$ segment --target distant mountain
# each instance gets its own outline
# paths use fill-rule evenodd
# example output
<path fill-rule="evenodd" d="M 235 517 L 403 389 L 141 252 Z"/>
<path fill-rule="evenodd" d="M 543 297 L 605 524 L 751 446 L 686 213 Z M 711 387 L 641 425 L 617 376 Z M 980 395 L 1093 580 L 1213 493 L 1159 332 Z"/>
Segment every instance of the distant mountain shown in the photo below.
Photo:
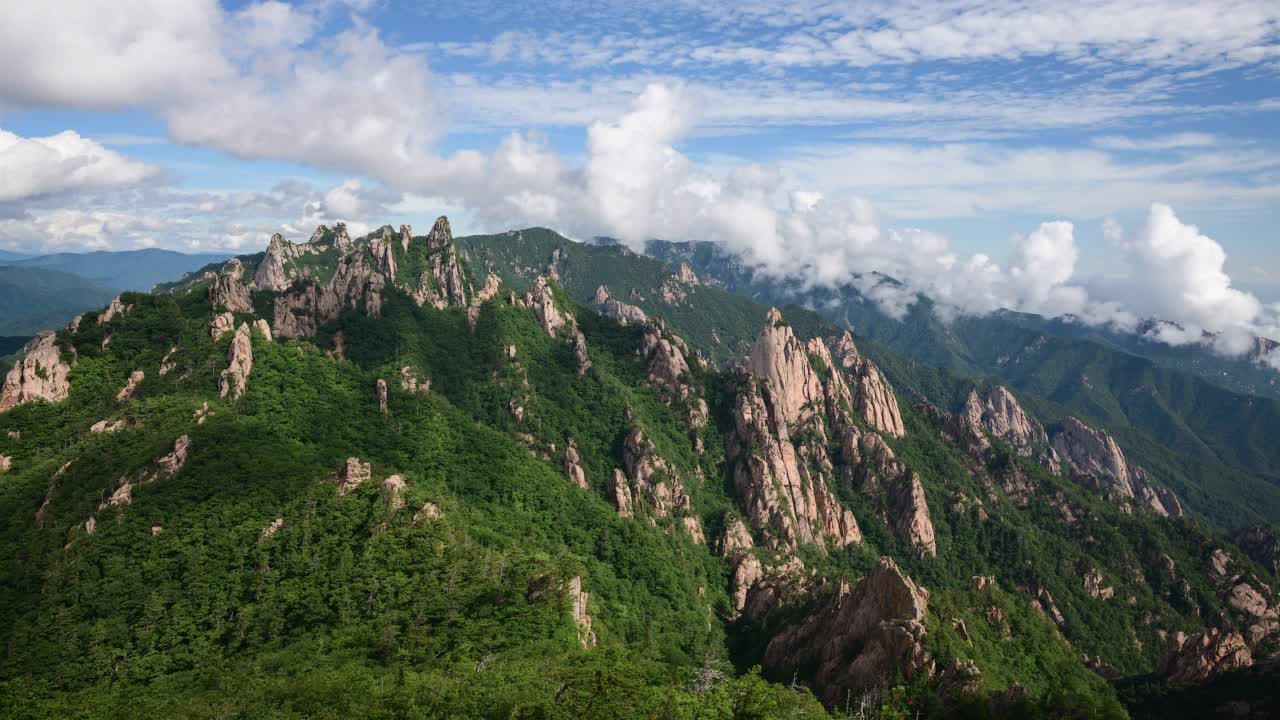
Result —
<path fill-rule="evenodd" d="M 1173 347 L 1138 335 L 1084 325 L 1067 318 L 1054 319 L 1006 310 L 985 316 L 966 316 L 949 323 L 939 318 L 930 300 L 915 303 L 902 319 L 891 317 L 855 285 L 797 290 L 797 284 L 760 276 L 713 242 L 681 243 L 654 241 L 646 249 L 651 256 L 673 264 L 687 262 L 695 272 L 729 291 L 771 303 L 791 303 L 818 310 L 821 315 L 922 362 L 968 375 L 1004 374 L 1002 365 L 1038 335 L 1083 340 L 1110 350 L 1144 358 L 1159 366 L 1183 371 L 1235 392 L 1280 399 L 1280 373 L 1257 364 L 1258 353 L 1239 358 L 1225 358 L 1200 345 Z M 1274 348 L 1273 342 L 1259 337 L 1259 348 Z M 892 278 L 880 277 L 879 282 L 896 283 Z"/>
<path fill-rule="evenodd" d="M 54 270 L 75 274 L 117 291 L 149 291 L 157 284 L 176 280 L 208 264 L 227 260 L 230 254 L 188 254 L 155 248 L 130 251 L 102 251 L 83 253 L 60 253 L 15 260 L 7 264 L 18 267 Z"/>
<path fill-rule="evenodd" d="M 14 335 L 29 336 L 40 330 L 63 326 L 74 316 L 90 308 L 100 307 L 116 294 L 116 290 L 71 273 L 35 267 L 0 266 L 0 335 Z"/>
<path fill-rule="evenodd" d="M 28 254 L 10 251 L 0 250 L 0 263 L 29 258 L 33 256 Z"/>
<path fill-rule="evenodd" d="M 161 283 L 183 279 L 185 275 L 212 263 L 224 260 L 230 256 L 210 254 L 186 254 L 159 249 L 117 252 L 64 253 L 10 260 L 0 259 L 0 334 L 29 336 L 40 330 L 61 327 L 76 315 L 90 309 L 100 307 L 121 291 L 146 291 Z"/>

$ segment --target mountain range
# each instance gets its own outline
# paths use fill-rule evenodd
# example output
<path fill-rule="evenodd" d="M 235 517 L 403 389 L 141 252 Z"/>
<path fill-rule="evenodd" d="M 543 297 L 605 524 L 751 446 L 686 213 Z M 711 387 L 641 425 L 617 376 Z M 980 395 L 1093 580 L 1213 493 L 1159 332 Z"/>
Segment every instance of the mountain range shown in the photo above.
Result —
<path fill-rule="evenodd" d="M 619 245 L 574 243 L 545 228 L 455 239 L 444 217 L 425 236 L 387 226 L 361 238 L 323 225 L 305 243 L 274 236 L 265 252 L 228 259 L 149 293 L 127 292 L 30 342 L 0 390 L 0 579 L 0 704 L 29 717 L 1001 717 L 1152 717 L 1172 705 L 1268 714 L 1270 678 L 1264 659 L 1277 652 L 1280 491 L 1274 472 L 1277 403 L 1090 339 L 1007 325 L 889 331 L 829 303 L 819 312 L 732 282 L 731 271 L 675 251 L 640 256 Z"/>
<path fill-rule="evenodd" d="M 226 254 L 187 254 L 152 248 L 132 251 L 73 253 L 62 253 L 32 257 L 9 253 L 0 254 L 0 335 L 31 335 L 41 330 L 63 325 L 77 314 L 103 305 L 120 291 L 148 291 L 157 284 L 179 278 L 212 262 L 226 260 Z"/>

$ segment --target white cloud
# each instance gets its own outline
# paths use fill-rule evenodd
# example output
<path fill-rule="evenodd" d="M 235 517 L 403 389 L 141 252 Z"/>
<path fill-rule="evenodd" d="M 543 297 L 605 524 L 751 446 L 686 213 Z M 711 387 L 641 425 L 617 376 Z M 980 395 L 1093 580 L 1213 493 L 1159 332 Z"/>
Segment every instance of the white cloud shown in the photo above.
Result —
<path fill-rule="evenodd" d="M 60 106 L 106 108 L 171 101 L 226 77 L 232 71 L 219 48 L 223 14 L 216 0 L 138 0 L 134 2 L 106 3 L 95 0 L 62 0 L 58 2 L 19 2 L 6 4 L 4 22 L 0 24 L 0 68 L 0 95 L 25 103 Z"/>
<path fill-rule="evenodd" d="M 1159 325 L 1151 331 L 1155 338 L 1170 344 L 1203 343 L 1205 333 L 1215 333 L 1214 344 L 1226 354 L 1239 355 L 1252 349 L 1251 335 L 1263 319 L 1264 308 L 1255 296 L 1232 287 L 1231 277 L 1225 272 L 1226 253 L 1220 244 L 1201 233 L 1196 226 L 1183 223 L 1168 205 L 1153 203 L 1146 221 L 1136 232 L 1126 233 L 1113 221 L 1105 227 L 1107 237 L 1123 251 L 1131 266 L 1128 276 L 1122 281 L 1110 283 L 1106 291 L 1143 317 L 1157 318 L 1172 323 Z"/>
<path fill-rule="evenodd" d="M 0 203 L 71 190 L 106 187 L 138 183 L 158 173 L 158 168 L 128 158 L 72 131 L 65 131 L 49 137 L 24 138 L 0 129 Z"/>

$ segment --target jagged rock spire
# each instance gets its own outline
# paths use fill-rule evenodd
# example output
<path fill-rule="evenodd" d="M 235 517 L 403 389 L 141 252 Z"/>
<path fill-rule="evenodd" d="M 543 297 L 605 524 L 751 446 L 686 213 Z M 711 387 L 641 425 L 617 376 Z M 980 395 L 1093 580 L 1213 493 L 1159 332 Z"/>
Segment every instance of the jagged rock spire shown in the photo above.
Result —
<path fill-rule="evenodd" d="M 1092 428 L 1074 417 L 1066 417 L 1052 440 L 1053 448 L 1072 471 L 1072 477 L 1118 502 L 1123 510 L 1128 510 L 1131 499 L 1159 516 L 1181 515 L 1183 511 L 1177 497 L 1170 490 L 1150 485 L 1144 469 L 1129 462 L 1113 437 L 1104 431 Z"/>

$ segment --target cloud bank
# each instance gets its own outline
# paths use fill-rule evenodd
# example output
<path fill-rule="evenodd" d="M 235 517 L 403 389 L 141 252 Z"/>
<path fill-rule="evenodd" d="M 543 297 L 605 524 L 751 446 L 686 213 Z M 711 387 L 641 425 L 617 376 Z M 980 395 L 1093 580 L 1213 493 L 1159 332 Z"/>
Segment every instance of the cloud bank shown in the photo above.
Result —
<path fill-rule="evenodd" d="M 1153 202 L 1143 226 L 1126 230 L 1111 222 L 1106 233 L 1128 270 L 1121 280 L 1077 278 L 1078 251 L 1072 222 L 1049 220 L 1014 238 L 1005 257 L 957 254 L 944 235 L 888 224 L 873 204 L 840 183 L 846 176 L 893 188 L 928 166 L 949 194 L 913 198 L 914 204 L 947 205 L 958 215 L 987 207 L 1028 209 L 1045 196 L 1026 192 L 1073 180 L 1081 187 L 1102 187 L 1110 198 L 1086 197 L 1091 214 L 1149 204 L 1153 187 L 1174 200 L 1214 194 L 1177 162 L 1119 167 L 1106 152 L 1197 149 L 1196 174 L 1223 168 L 1275 172 L 1273 156 L 1215 153 L 1213 136 L 1184 133 L 1140 140 L 1105 135 L 1090 150 L 1023 149 L 994 152 L 979 143 L 946 144 L 922 149 L 870 144 L 802 150 L 797 160 L 767 164 L 694 162 L 679 149 L 705 119 L 726 124 L 725 107 L 751 122 L 791 121 L 799 112 L 881 119 L 913 111 L 912 103 L 849 102 L 792 87 L 781 97 L 748 103 L 730 89 L 660 80 L 631 85 L 627 111 L 603 114 L 559 113 L 586 127 L 583 158 L 565 158 L 538 132 L 509 132 L 490 150 L 442 151 L 455 103 L 440 103 L 435 88 L 493 105 L 497 94 L 510 106 L 537 105 L 515 87 L 468 87 L 468 77 L 436 78 L 416 52 L 392 46 L 359 17 L 343 21 L 333 4 L 257 3 L 231 13 L 212 0 L 130 3 L 107 10 L 89 0 L 71 0 L 55 10 L 42 4 L 16 9 L 0 28 L 0 65 L 22 70 L 0 76 L 0 98 L 25 105 L 99 109 L 144 108 L 163 120 L 172 142 L 213 148 L 241 158 L 281 160 L 355 176 L 331 188 L 279 186 L 264 194 L 132 190 L 157 170 L 71 132 L 40 139 L 0 132 L 0 202 L 25 202 L 18 216 L 0 222 L 0 238 L 33 234 L 53 246 L 104 247 L 113 233 L 147 245 L 163 230 L 202 216 L 209 246 L 253 250 L 273 228 L 307 231 L 307 225 L 346 219 L 359 231 L 406 193 L 437 198 L 489 227 L 546 224 L 578 237 L 611 234 L 639 251 L 650 238 L 715 241 L 762 272 L 806 286 L 856 283 L 890 315 L 900 316 L 924 293 L 947 314 L 1015 309 L 1144 332 L 1166 343 L 1207 342 L 1226 354 L 1250 352 L 1253 334 L 1276 334 L 1276 312 L 1231 285 L 1221 245 L 1180 220 L 1170 206 Z M 700 48 L 698 58 L 716 64 L 755 63 L 816 64 L 832 50 L 844 64 L 1009 57 L 1047 52 L 1080 64 L 1148 57 L 1156 66 L 1178 52 L 1217 58 L 1228 64 L 1265 61 L 1275 46 L 1266 44 L 1274 20 L 1254 6 L 1204 19 L 1193 5 L 1175 7 L 1183 21 L 1158 31 L 1132 21 L 1149 16 L 1087 3 L 1072 11 L 1035 13 L 1037 34 L 1014 33 L 1027 19 L 956 4 L 940 9 L 914 5 L 887 23 L 870 16 L 836 18 L 847 27 L 807 41 L 796 36 L 764 49 L 730 45 Z M 137 212 L 69 209 L 38 200 L 67 192 L 116 190 Z M 528 53 L 518 36 L 483 50 L 497 64 Z M 1280 197 L 1274 182 L 1255 191 L 1262 198 Z M 982 108 L 985 98 L 972 95 L 956 105 Z M 1082 214 L 1066 204 L 1038 211 Z M 895 277 L 902 285 L 876 282 L 874 272 Z M 1002 112 L 1042 118 L 1015 105 Z M 806 20 L 771 16 L 782 27 Z M 892 216 L 911 217 L 910 208 L 897 206 Z M 749 17 L 773 6 L 744 8 Z"/>

